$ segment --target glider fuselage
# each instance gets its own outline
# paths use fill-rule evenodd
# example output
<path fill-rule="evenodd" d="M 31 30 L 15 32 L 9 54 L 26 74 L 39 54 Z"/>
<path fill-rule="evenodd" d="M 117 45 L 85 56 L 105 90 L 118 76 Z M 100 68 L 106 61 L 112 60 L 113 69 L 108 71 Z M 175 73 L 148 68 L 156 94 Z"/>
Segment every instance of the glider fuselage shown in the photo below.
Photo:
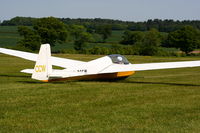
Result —
<path fill-rule="evenodd" d="M 81 64 L 76 67 L 73 67 L 62 70 L 53 70 L 53 72 L 49 75 L 49 79 L 47 80 L 42 80 L 46 82 L 50 81 L 67 80 L 106 80 L 125 78 L 133 74 L 134 74 L 133 68 L 131 63 L 129 63 L 127 59 L 123 56 L 117 54 L 115 55 L 111 55 L 99 58 L 85 63 Z M 38 71 L 38 68 L 34 68 L 37 70 L 34 71 Z M 42 70 L 42 66 L 40 69 Z"/>

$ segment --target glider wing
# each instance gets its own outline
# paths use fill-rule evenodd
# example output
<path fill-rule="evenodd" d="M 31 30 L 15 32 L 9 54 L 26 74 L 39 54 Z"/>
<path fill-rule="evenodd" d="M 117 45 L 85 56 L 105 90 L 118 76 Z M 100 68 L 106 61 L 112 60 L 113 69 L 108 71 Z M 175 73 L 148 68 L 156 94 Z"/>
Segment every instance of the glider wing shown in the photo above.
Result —
<path fill-rule="evenodd" d="M 136 71 L 152 70 L 163 69 L 179 68 L 190 67 L 199 67 L 200 65 L 200 61 L 183 61 L 181 62 L 171 62 L 155 63 L 151 63 L 137 64 L 133 64 L 133 70 Z"/>

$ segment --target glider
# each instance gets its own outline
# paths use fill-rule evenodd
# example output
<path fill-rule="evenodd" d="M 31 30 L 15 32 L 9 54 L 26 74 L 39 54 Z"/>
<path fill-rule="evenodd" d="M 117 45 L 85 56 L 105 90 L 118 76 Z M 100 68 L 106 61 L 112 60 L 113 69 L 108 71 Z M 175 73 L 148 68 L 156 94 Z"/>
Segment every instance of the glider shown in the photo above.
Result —
<path fill-rule="evenodd" d="M 0 53 L 2 53 L 18 57 L 36 62 L 34 69 L 25 69 L 20 72 L 31 74 L 32 74 L 32 79 L 34 79 L 46 82 L 52 81 L 65 80 L 79 80 L 108 79 L 116 79 L 125 78 L 133 74 L 137 71 L 151 70 L 162 69 L 179 68 L 188 67 L 196 67 L 200 66 L 200 61 L 191 61 L 173 62 L 155 63 L 135 64 L 131 64 L 124 56 L 117 54 L 110 55 L 106 56 L 87 62 L 80 61 L 62 58 L 56 57 L 51 56 L 51 49 L 49 44 L 42 44 L 40 48 L 39 54 L 37 54 L 26 52 L 15 50 L 8 49 L 4 48 L 0 48 Z M 52 69 L 52 65 L 62 67 L 63 69 L 62 70 L 58 69 Z"/>

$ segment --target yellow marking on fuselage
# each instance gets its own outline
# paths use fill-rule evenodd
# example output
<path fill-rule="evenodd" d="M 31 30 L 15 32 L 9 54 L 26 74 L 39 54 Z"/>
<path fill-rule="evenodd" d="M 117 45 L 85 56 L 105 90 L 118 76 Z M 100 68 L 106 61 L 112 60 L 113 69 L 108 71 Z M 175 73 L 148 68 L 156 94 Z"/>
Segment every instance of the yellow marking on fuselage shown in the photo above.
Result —
<path fill-rule="evenodd" d="M 128 71 L 126 72 L 117 72 L 117 77 L 122 77 L 129 76 L 135 73 L 134 71 Z"/>
<path fill-rule="evenodd" d="M 41 80 L 44 82 L 49 82 L 49 80 Z"/>
<path fill-rule="evenodd" d="M 36 65 L 35 68 L 35 72 L 45 72 L 46 70 L 46 65 Z"/>

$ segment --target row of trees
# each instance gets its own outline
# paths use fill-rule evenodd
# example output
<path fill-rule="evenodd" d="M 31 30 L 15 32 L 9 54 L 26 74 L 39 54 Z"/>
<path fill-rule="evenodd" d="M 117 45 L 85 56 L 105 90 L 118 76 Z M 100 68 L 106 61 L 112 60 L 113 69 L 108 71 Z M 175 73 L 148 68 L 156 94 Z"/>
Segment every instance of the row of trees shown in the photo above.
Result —
<path fill-rule="evenodd" d="M 85 47 L 87 42 L 94 42 L 94 39 L 92 33 L 99 34 L 102 38 L 102 42 L 106 42 L 105 41 L 111 34 L 111 29 L 112 28 L 107 25 L 103 25 L 99 26 L 96 30 L 92 31 L 88 31 L 84 26 L 80 25 L 67 25 L 58 19 L 51 17 L 47 17 L 49 18 L 45 18 L 37 19 L 34 23 L 32 28 L 27 26 L 19 26 L 18 29 L 19 34 L 24 37 L 18 43 L 18 48 L 22 48 L 26 50 L 30 50 L 34 51 L 38 49 L 40 44 L 48 43 L 52 45 L 50 46 L 55 46 L 56 43 L 61 43 L 66 42 L 69 37 L 71 38 L 74 43 L 74 49 L 80 52 L 82 52 L 83 51 Z"/>
<path fill-rule="evenodd" d="M 112 34 L 112 27 L 109 25 L 100 25 L 94 29 L 89 29 L 81 25 L 69 24 L 67 25 L 58 19 L 51 17 L 46 18 L 36 19 L 32 27 L 23 26 L 19 26 L 18 29 L 19 34 L 24 37 L 18 43 L 18 47 L 28 50 L 34 51 L 39 49 L 39 45 L 45 43 L 50 43 L 53 47 L 57 43 L 61 43 L 71 40 L 74 44 L 74 49 L 80 53 L 86 52 L 86 51 L 90 53 L 94 53 L 98 51 L 106 51 L 106 53 L 119 52 L 117 53 L 128 54 L 153 55 L 157 55 L 160 51 L 162 47 L 173 47 L 179 49 L 187 54 L 188 54 L 195 49 L 200 47 L 200 32 L 198 29 L 191 26 L 184 26 L 179 29 L 169 33 L 165 33 L 159 32 L 155 27 L 147 31 L 136 31 L 126 30 L 123 35 L 122 39 L 119 43 L 124 44 L 122 45 L 118 44 L 114 45 L 110 48 L 101 48 L 97 47 L 91 48 L 86 50 L 86 44 L 89 42 L 97 42 L 94 38 L 96 34 L 100 35 L 102 39 L 101 43 L 105 43 L 107 38 Z M 117 51 L 118 48 L 122 51 Z"/>
<path fill-rule="evenodd" d="M 158 52 L 158 49 L 160 46 L 165 47 L 170 47 L 177 48 L 186 53 L 187 55 L 195 49 L 200 48 L 200 31 L 197 29 L 191 26 L 185 26 L 173 32 L 168 33 L 170 34 L 162 33 L 158 32 L 156 29 L 152 29 L 146 32 L 136 31 L 125 31 L 123 37 L 122 35 L 123 40 L 119 43 L 126 45 L 131 45 L 142 46 L 140 47 L 144 50 L 141 54 L 146 55 L 144 54 L 153 55 L 157 52 Z"/>
<path fill-rule="evenodd" d="M 195 20 L 189 21 L 191 20 L 179 21 L 175 21 L 170 19 L 162 20 L 158 19 L 150 20 L 152 19 L 142 22 L 124 21 L 108 19 L 102 19 L 98 18 L 92 19 L 81 19 L 59 18 L 59 20 L 68 25 L 72 25 L 73 24 L 77 25 L 81 25 L 85 27 L 91 31 L 96 29 L 97 28 L 102 25 L 109 25 L 112 29 L 113 30 L 122 30 L 141 31 L 147 31 L 153 28 L 158 30 L 160 32 L 171 32 L 177 30 L 186 25 L 189 25 L 198 29 L 200 29 L 200 22 L 199 20 Z M 16 26 L 22 25 L 25 26 L 32 26 L 37 20 L 37 18 L 25 17 L 15 17 L 10 20 L 6 20 L 1 23 L 1 25 L 6 26 L 4 25 L 11 26 L 9 25 Z"/>

